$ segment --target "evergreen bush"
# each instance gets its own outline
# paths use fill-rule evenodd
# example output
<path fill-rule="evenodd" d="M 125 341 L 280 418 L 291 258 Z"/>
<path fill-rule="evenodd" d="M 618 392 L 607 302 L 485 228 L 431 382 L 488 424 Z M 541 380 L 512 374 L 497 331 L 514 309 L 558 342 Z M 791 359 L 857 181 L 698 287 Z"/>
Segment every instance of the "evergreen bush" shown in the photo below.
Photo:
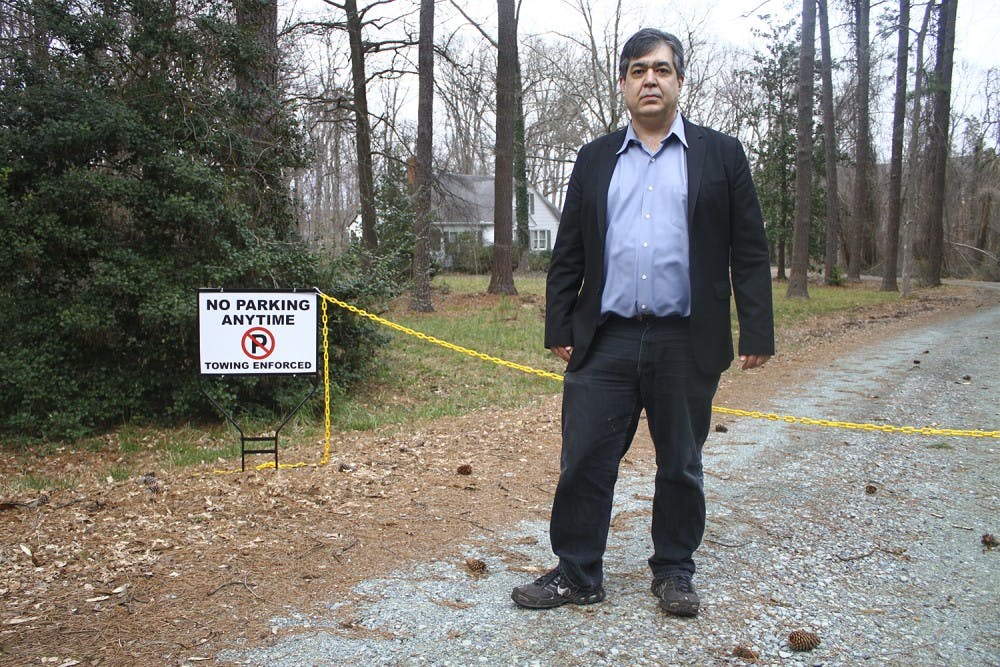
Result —
<path fill-rule="evenodd" d="M 253 56 L 244 36 L 232 26 L 229 3 L 209 0 L 182 17 L 179 4 L 113 0 L 98 5 L 57 0 L 17 1 L 36 29 L 17 42 L 17 52 L 4 54 L 0 78 L 0 263 L 5 279 L 0 287 L 0 308 L 6 324 L 5 343 L 0 350 L 0 431 L 22 437 L 74 438 L 132 420 L 163 422 L 216 415 L 198 389 L 197 288 L 241 289 L 322 287 L 352 298 L 369 292 L 359 280 L 321 272 L 318 262 L 296 238 L 286 189 L 273 186 L 301 159 L 295 123 L 279 105 L 271 110 L 266 144 L 247 129 L 248 103 L 232 83 L 234 71 Z M 378 336 L 340 314 L 332 318 L 331 341 L 337 346 L 334 385 L 342 388 L 363 377 Z M 226 394 L 246 406 L 284 409 L 292 398 L 273 379 L 235 377 Z M 32 43 L 30 34 L 45 35 L 44 43 Z"/>

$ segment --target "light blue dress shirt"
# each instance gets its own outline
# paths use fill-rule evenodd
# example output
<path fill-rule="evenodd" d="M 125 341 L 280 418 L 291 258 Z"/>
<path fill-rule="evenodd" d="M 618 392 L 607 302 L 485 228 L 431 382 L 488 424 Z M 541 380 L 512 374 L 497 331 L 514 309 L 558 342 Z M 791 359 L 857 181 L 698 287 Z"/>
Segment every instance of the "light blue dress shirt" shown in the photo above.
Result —
<path fill-rule="evenodd" d="M 629 124 L 609 187 L 607 210 L 607 232 L 605 244 L 605 284 L 602 296 L 602 313 L 632 317 L 638 314 L 655 316 L 690 315 L 690 289 L 687 217 L 687 169 L 685 152 L 687 143 L 681 116 L 678 112 L 668 134 L 654 155 L 640 142 Z"/>

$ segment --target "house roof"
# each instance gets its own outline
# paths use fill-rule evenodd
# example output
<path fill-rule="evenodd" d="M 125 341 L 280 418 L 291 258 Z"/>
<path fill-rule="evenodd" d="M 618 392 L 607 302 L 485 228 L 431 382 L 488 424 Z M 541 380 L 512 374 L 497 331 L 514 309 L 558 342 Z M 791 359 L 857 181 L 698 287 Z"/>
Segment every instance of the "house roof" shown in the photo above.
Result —
<path fill-rule="evenodd" d="M 494 219 L 494 179 L 492 175 L 485 176 L 453 173 L 443 173 L 438 175 L 432 198 L 435 222 L 445 222 L 492 223 Z M 529 185 L 530 190 L 535 194 L 535 206 L 545 206 L 557 221 L 561 212 L 545 197 L 540 194 L 534 187 Z"/>
<path fill-rule="evenodd" d="M 494 181 L 492 176 L 482 176 L 463 174 L 444 173 L 438 175 L 432 198 L 432 205 L 434 209 L 434 218 L 439 221 L 466 221 L 471 222 L 492 221 L 494 216 Z"/>

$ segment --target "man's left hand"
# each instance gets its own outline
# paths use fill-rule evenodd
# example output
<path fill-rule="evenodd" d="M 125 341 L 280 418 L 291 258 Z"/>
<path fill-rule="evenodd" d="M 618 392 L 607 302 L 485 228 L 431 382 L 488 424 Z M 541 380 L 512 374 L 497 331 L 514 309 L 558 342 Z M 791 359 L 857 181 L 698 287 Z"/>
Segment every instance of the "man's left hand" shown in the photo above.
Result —
<path fill-rule="evenodd" d="M 747 370 L 759 367 L 765 364 L 771 357 L 771 355 L 739 355 L 740 367 L 743 370 Z"/>

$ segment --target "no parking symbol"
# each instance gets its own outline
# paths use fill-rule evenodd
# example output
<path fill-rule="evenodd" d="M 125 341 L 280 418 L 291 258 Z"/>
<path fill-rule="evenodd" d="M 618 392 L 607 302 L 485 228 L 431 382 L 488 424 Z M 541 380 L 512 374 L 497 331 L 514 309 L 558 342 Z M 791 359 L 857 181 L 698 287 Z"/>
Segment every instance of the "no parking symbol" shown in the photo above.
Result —
<path fill-rule="evenodd" d="M 242 348 L 245 354 L 252 359 L 259 360 L 264 359 L 271 355 L 275 348 L 275 340 L 273 335 L 268 329 L 261 327 L 255 327 L 246 331 L 242 337 Z"/>

